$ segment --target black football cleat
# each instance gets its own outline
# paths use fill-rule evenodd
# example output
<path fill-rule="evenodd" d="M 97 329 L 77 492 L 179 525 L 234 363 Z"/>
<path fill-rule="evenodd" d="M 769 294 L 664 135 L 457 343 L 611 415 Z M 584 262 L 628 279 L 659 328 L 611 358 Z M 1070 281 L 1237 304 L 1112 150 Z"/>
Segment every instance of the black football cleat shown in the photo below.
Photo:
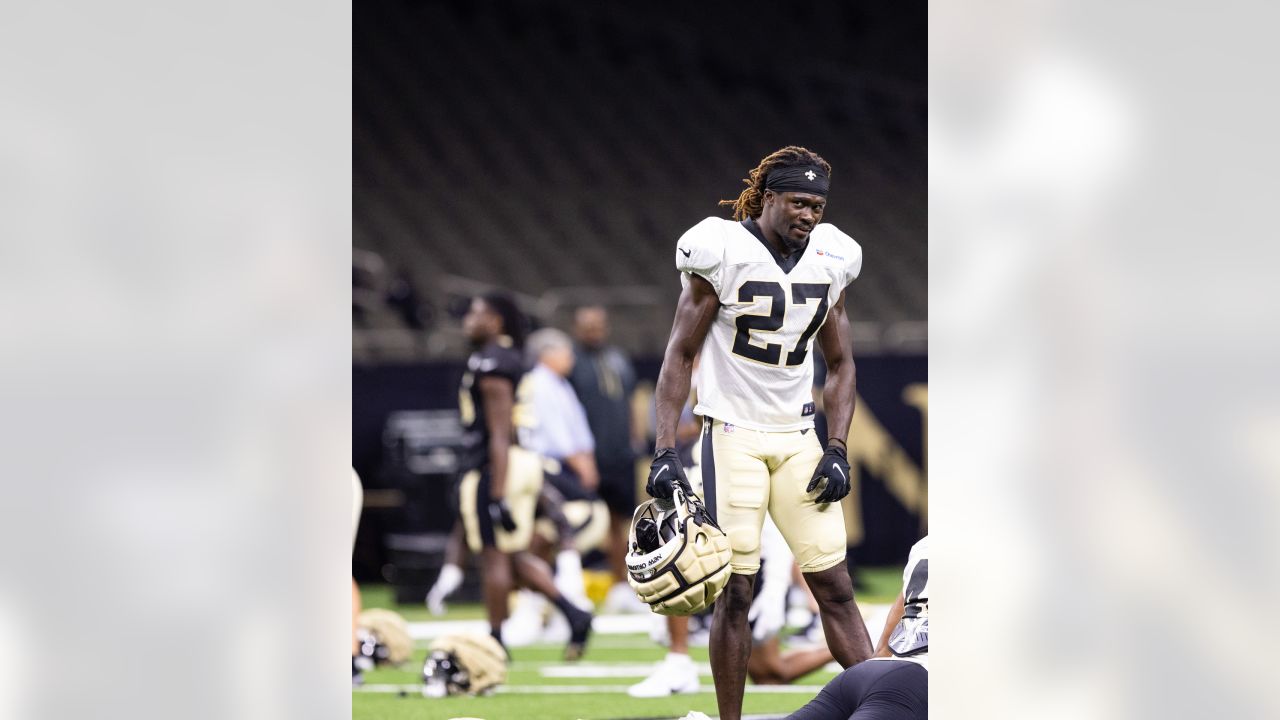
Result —
<path fill-rule="evenodd" d="M 590 612 L 579 610 L 567 619 L 570 625 L 571 637 L 565 648 L 564 657 L 565 661 L 578 661 L 584 654 L 588 639 L 592 629 L 593 616 Z"/>

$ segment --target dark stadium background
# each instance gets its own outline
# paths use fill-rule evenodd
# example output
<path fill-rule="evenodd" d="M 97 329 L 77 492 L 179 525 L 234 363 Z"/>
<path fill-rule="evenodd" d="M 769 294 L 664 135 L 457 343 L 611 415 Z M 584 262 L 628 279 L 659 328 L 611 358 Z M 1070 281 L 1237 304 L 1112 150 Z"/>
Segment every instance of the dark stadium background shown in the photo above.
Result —
<path fill-rule="evenodd" d="M 728 215 L 715 201 L 736 197 L 748 169 L 781 145 L 801 144 L 822 154 L 834 167 L 827 217 L 864 247 L 864 271 L 848 292 L 862 411 L 875 419 L 919 473 L 898 477 L 883 448 L 867 451 L 859 485 L 866 536 L 851 552 L 860 564 L 901 564 L 928 517 L 902 498 L 904 483 L 927 495 L 925 413 L 903 401 L 906 388 L 927 383 L 926 6 L 922 3 L 661 2 L 637 4 L 512 0 L 500 2 L 374 2 L 353 4 L 353 462 L 367 489 L 354 569 L 358 579 L 406 579 L 405 558 L 437 547 L 449 523 L 450 426 L 465 349 L 457 317 L 470 295 L 495 286 L 511 290 L 538 324 L 568 328 L 571 309 L 585 302 L 606 304 L 612 313 L 613 341 L 631 353 L 643 378 L 655 380 L 680 285 L 670 250 L 682 231 L 708 215 Z"/>

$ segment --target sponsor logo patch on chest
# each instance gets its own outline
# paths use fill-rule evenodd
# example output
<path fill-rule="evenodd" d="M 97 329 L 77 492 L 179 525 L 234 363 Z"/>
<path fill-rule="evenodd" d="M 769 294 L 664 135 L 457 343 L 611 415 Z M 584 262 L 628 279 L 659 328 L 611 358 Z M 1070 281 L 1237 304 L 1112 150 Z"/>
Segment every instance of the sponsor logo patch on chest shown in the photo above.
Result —
<path fill-rule="evenodd" d="M 815 252 L 818 256 L 824 257 L 828 257 L 838 261 L 843 261 L 846 259 L 844 257 L 828 251 L 820 249 L 815 250 Z"/>

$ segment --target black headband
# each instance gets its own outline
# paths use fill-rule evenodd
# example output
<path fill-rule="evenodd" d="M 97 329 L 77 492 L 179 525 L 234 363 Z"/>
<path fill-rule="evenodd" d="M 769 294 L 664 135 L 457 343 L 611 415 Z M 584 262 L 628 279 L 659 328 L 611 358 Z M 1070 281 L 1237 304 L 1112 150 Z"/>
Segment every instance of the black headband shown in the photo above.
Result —
<path fill-rule="evenodd" d="M 829 178 L 826 172 L 819 166 L 813 165 L 775 168 L 768 173 L 765 183 L 765 189 L 778 193 L 787 192 L 799 192 L 827 196 L 829 189 Z"/>

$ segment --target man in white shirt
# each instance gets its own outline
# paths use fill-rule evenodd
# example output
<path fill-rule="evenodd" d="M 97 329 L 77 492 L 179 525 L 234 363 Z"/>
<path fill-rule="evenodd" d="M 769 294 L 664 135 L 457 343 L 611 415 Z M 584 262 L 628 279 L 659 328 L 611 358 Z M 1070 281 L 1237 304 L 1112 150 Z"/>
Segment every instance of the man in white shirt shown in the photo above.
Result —
<path fill-rule="evenodd" d="M 595 444 L 583 407 L 567 378 L 575 363 L 572 340 L 560 330 L 548 328 L 534 332 L 526 341 L 526 356 L 533 367 L 523 378 L 517 388 L 514 421 L 521 446 L 542 457 L 544 483 L 540 507 L 543 512 L 536 525 L 535 547 L 549 553 L 548 545 L 559 548 L 555 558 L 555 585 L 565 597 L 582 609 L 592 609 L 585 592 L 581 564 L 581 553 L 599 545 L 606 535 L 608 527 L 608 509 L 596 494 L 599 478 L 594 456 Z M 512 626 L 512 644 L 519 644 L 536 639 L 529 631 L 540 628 L 541 611 L 545 603 L 532 593 L 522 592 Z"/>

